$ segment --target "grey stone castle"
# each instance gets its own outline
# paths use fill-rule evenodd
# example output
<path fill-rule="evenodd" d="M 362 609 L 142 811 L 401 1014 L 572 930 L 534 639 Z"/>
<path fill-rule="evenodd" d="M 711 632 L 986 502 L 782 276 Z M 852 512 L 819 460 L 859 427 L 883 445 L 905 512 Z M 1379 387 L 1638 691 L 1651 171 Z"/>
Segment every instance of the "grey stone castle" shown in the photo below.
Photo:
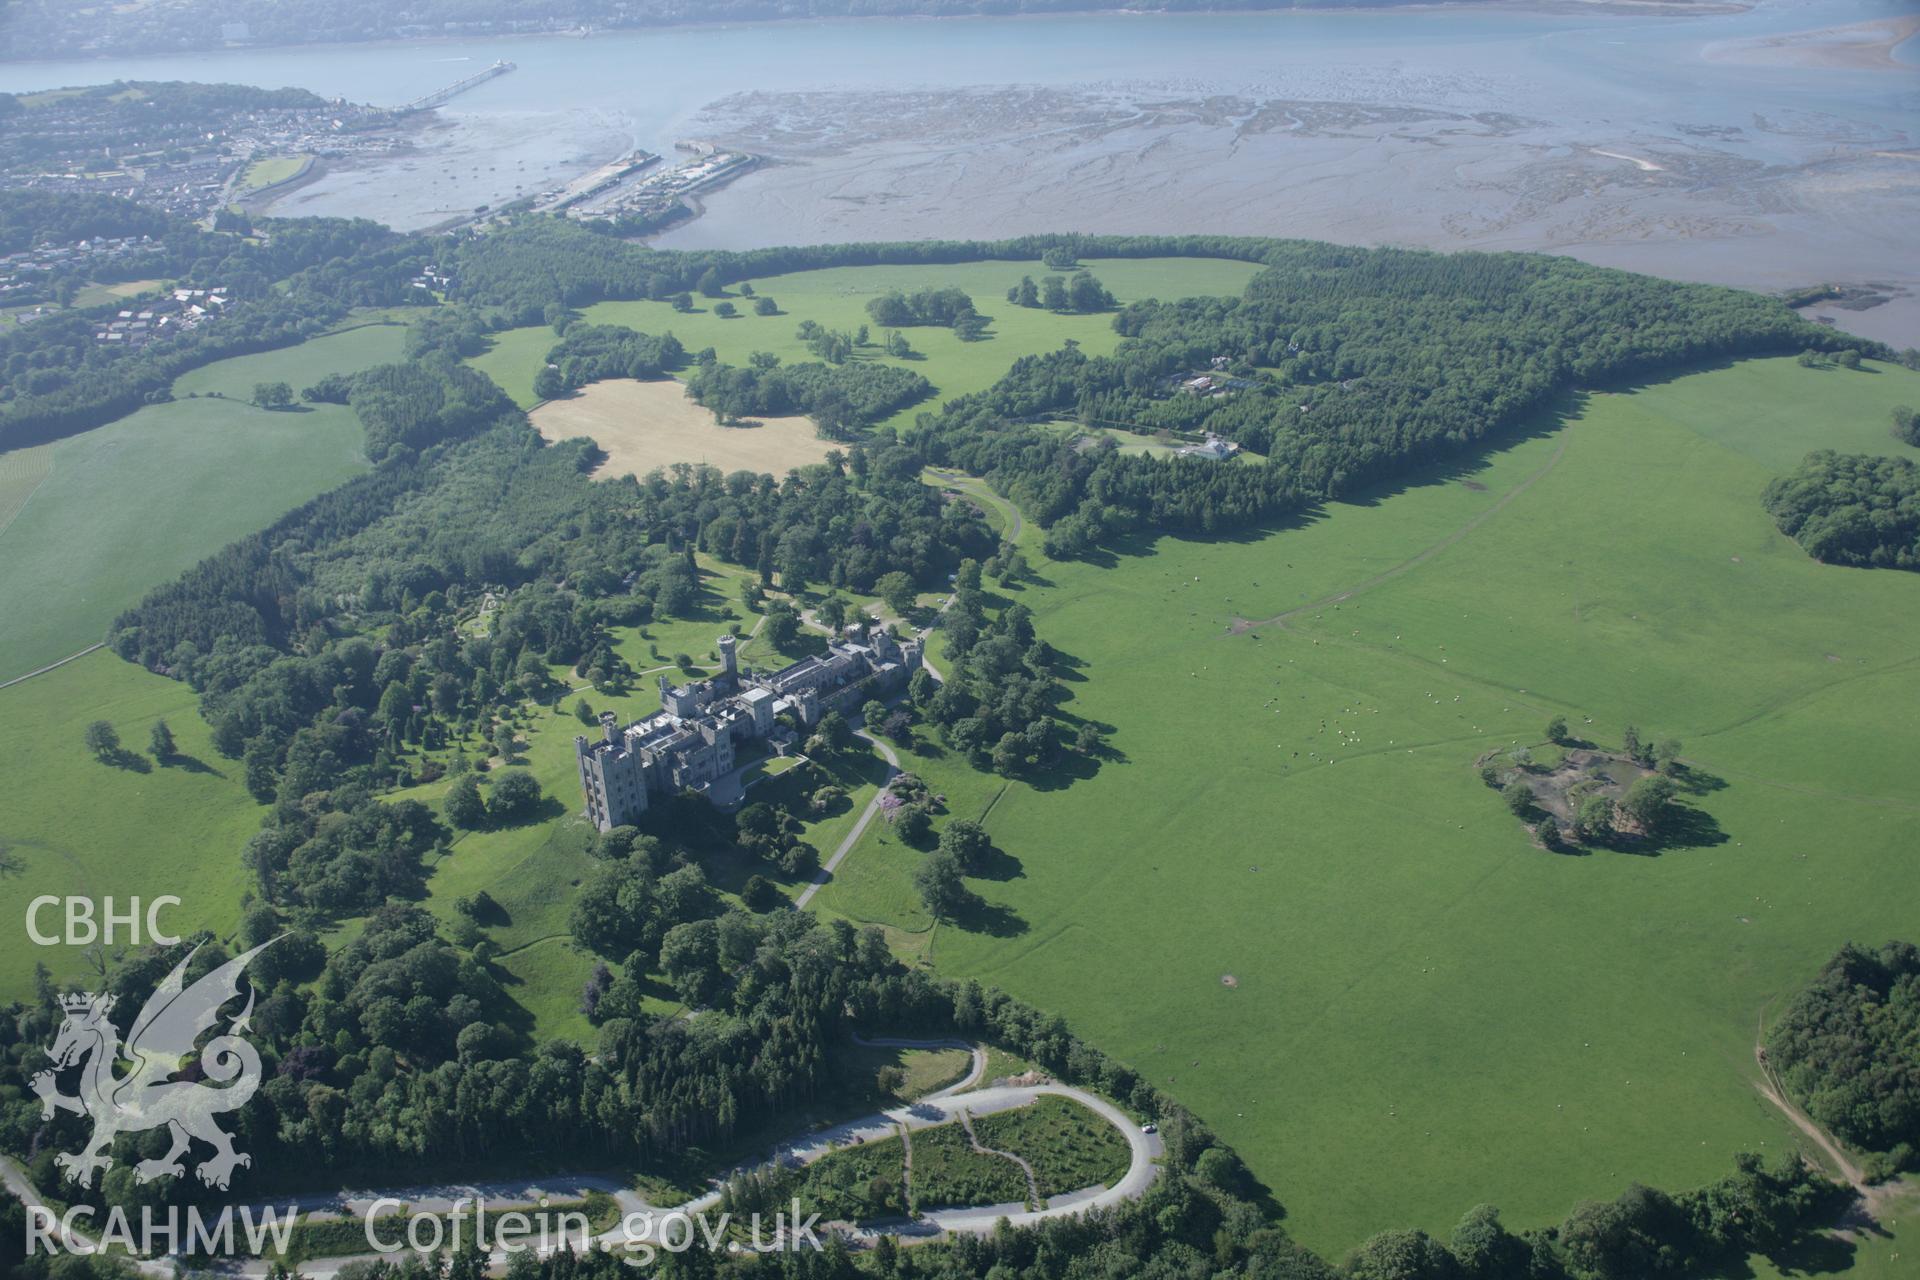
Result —
<path fill-rule="evenodd" d="M 661 711 L 621 729 L 613 712 L 601 714 L 602 737 L 576 736 L 577 759 L 589 817 L 602 832 L 631 822 L 647 809 L 650 795 L 696 790 L 716 799 L 713 784 L 735 770 L 736 744 L 778 740 L 782 732 L 778 717 L 787 714 L 809 728 L 830 710 L 844 712 L 901 690 L 922 658 L 919 640 L 898 641 L 884 631 L 850 628 L 846 639 L 830 642 L 825 652 L 764 676 L 738 666 L 736 639 L 728 634 L 717 641 L 723 670 L 711 677 L 675 688 L 663 674 L 659 679 Z"/>

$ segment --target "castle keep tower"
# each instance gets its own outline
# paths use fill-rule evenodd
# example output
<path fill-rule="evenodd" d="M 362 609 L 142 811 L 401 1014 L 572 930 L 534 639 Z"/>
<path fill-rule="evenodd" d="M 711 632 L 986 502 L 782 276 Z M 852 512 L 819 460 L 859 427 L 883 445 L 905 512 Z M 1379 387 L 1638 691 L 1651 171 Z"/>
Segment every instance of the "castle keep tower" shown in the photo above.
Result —
<path fill-rule="evenodd" d="M 599 717 L 603 736 L 597 741 L 580 734 L 575 737 L 577 761 L 589 819 L 602 831 L 630 823 L 648 807 L 648 797 L 639 757 L 628 745 L 614 713 L 606 712 Z"/>

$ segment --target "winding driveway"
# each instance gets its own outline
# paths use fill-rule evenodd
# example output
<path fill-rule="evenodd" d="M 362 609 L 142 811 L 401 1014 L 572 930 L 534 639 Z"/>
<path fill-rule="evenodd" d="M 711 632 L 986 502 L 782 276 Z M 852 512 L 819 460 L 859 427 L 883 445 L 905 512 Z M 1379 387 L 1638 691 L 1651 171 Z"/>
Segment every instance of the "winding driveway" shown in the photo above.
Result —
<path fill-rule="evenodd" d="M 1111 1103 L 1083 1089 L 1056 1083 L 978 1086 L 988 1060 L 983 1047 L 959 1039 L 855 1038 L 858 1043 L 903 1048 L 968 1048 L 974 1057 L 967 1077 L 919 1100 L 791 1139 L 742 1170 L 770 1163 L 802 1168 L 847 1145 L 884 1139 L 957 1120 L 1013 1110 L 1051 1095 L 1078 1102 L 1111 1124 L 1129 1141 L 1130 1161 L 1127 1173 L 1111 1187 L 1092 1187 L 1054 1197 L 1041 1207 L 1007 1204 L 930 1211 L 917 1219 L 873 1223 L 852 1232 L 854 1239 L 870 1243 L 884 1235 L 907 1241 L 930 1240 L 948 1233 L 986 1234 L 1003 1218 L 1018 1227 L 1116 1205 L 1143 1195 L 1160 1175 L 1164 1147 L 1158 1133 L 1148 1133 Z M 469 1184 L 418 1185 L 381 1190 L 356 1190 L 283 1198 L 273 1203 L 283 1210 L 289 1203 L 307 1211 L 363 1213 L 378 1199 L 399 1200 L 412 1212 L 439 1211 L 484 1198 L 501 1206 L 534 1203 L 544 1194 L 556 1200 L 577 1198 L 589 1190 L 609 1191 L 619 1204 L 623 1223 L 588 1239 L 577 1237 L 552 1247 L 588 1245 L 615 1250 L 627 1245 L 655 1242 L 667 1222 L 713 1211 L 723 1198 L 719 1187 L 675 1207 L 654 1206 L 630 1189 L 600 1175 L 561 1175 L 552 1177 Z M 347 1264 L 375 1255 L 316 1259 L 298 1265 L 304 1280 L 333 1280 Z M 254 1258 L 205 1269 L 214 1274 L 264 1278 L 269 1264 Z M 17 1166 L 0 1161 L 7 1188 L 29 1204 L 40 1200 Z M 149 1262 L 141 1270 L 158 1275 L 172 1274 L 169 1262 Z M 489 1260 L 494 1268 L 504 1267 L 508 1253 L 496 1249 Z M 674 1241 L 683 1237 L 678 1223 L 666 1235 Z M 651 1215 L 643 1225 L 633 1215 Z"/>
<path fill-rule="evenodd" d="M 1024 520 L 1018 506 L 997 494 L 981 479 L 951 468 L 927 467 L 924 474 L 934 477 L 938 485 L 951 488 L 975 500 L 984 502 L 996 508 L 1008 523 L 1001 536 L 1004 541 L 1017 545 L 1024 530 Z"/>
<path fill-rule="evenodd" d="M 36 1205 L 44 1202 L 18 1163 L 10 1158 L 0 1157 L 0 1188 L 26 1205 Z M 70 1253 L 90 1253 L 96 1248 L 95 1239 L 76 1230 L 69 1230 L 62 1224 L 56 1224 L 49 1233 L 57 1240 L 61 1249 Z M 170 1261 L 138 1261 L 135 1266 L 139 1274 L 157 1277 L 173 1277 L 178 1273 Z"/>

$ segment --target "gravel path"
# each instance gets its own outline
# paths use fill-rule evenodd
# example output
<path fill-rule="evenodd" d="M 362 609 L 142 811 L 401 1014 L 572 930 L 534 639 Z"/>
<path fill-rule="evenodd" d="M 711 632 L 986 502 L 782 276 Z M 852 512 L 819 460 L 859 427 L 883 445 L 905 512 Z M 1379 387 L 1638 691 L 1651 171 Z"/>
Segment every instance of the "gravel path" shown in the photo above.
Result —
<path fill-rule="evenodd" d="M 887 793 L 885 782 L 868 804 L 853 828 L 807 886 L 794 900 L 794 908 L 804 909 L 812 898 L 832 877 L 834 871 L 859 841 L 868 826 L 879 811 L 882 797 Z M 902 771 L 898 756 L 887 743 L 864 730 L 855 730 L 855 735 L 876 747 L 888 764 L 887 782 Z"/>

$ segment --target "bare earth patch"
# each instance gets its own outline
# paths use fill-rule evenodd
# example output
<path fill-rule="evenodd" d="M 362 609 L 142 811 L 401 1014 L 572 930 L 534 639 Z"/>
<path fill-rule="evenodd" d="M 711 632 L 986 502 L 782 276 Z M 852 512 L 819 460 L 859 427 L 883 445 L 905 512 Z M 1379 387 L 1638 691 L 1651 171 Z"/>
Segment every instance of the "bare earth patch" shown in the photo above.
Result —
<path fill-rule="evenodd" d="M 610 380 L 591 384 L 570 397 L 546 402 L 529 415 L 540 435 L 551 441 L 580 437 L 591 438 L 608 457 L 594 473 L 599 479 L 641 474 L 676 463 L 712 464 L 724 472 L 743 470 L 781 475 L 794 468 L 823 460 L 834 444 L 817 436 L 812 420 L 803 416 L 756 419 L 757 425 L 722 428 L 709 410 L 687 398 L 678 381 Z"/>

